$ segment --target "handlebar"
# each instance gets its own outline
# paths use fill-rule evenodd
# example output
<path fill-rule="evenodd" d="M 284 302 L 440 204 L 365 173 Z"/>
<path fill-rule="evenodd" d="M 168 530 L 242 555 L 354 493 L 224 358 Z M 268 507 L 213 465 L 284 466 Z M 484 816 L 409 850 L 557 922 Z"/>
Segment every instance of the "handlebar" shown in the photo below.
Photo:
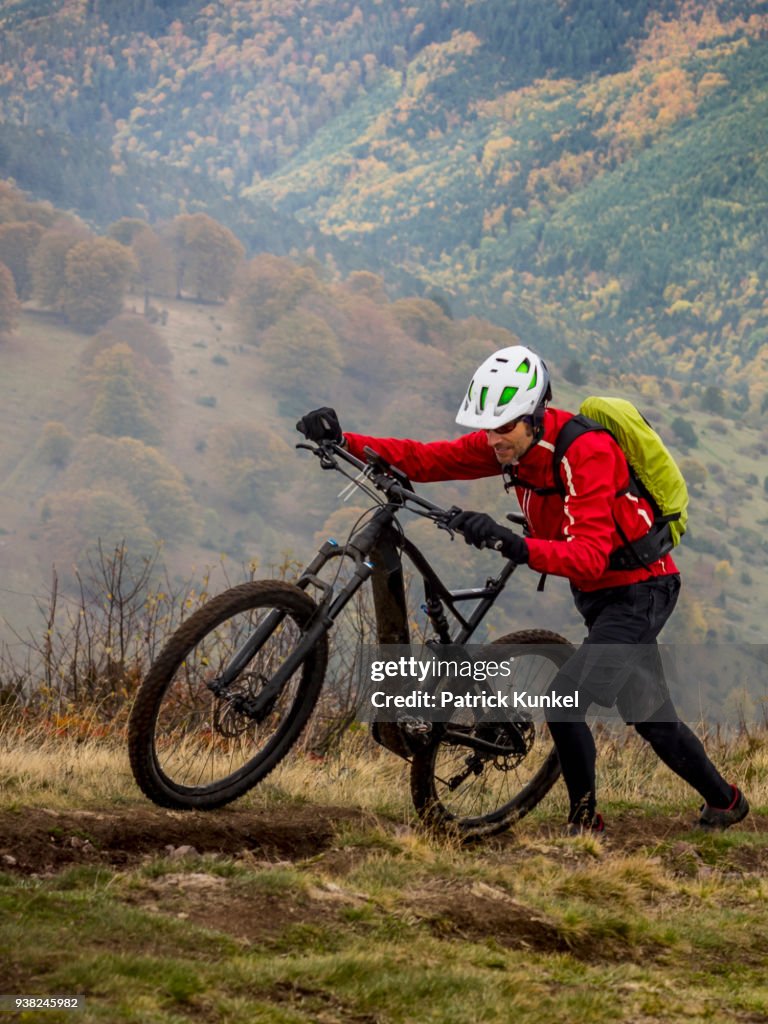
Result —
<path fill-rule="evenodd" d="M 389 497 L 403 502 L 408 501 L 419 506 L 432 518 L 454 515 L 458 509 L 446 510 L 415 492 L 407 476 L 397 467 L 391 464 L 371 448 L 365 447 L 367 461 L 362 461 L 340 445 L 329 441 L 316 444 L 302 443 L 295 445 L 299 449 L 306 449 L 318 456 L 324 469 L 338 469 L 336 459 L 340 458 L 358 470 L 364 472 L 373 485 Z"/>
<path fill-rule="evenodd" d="M 309 450 L 319 458 L 323 469 L 338 469 L 338 457 L 366 475 L 372 484 L 389 498 L 403 505 L 407 502 L 420 508 L 420 514 L 435 521 L 439 528 L 445 529 L 453 535 L 453 531 L 447 523 L 462 510 L 456 506 L 444 509 L 415 492 L 409 479 L 398 467 L 391 464 L 377 452 L 366 445 L 364 450 L 368 461 L 361 460 L 335 441 L 325 441 L 316 443 L 298 443 L 295 448 Z M 526 528 L 527 522 L 524 515 L 510 513 L 505 518 Z M 493 550 L 500 551 L 503 541 L 482 545 Z"/>

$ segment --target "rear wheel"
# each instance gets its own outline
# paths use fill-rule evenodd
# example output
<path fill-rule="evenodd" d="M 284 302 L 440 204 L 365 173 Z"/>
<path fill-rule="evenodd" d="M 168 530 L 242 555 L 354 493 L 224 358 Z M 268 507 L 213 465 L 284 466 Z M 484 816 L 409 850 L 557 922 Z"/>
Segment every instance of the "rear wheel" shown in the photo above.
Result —
<path fill-rule="evenodd" d="M 294 745 L 318 701 L 328 657 L 327 635 L 322 635 L 295 671 L 270 700 L 258 699 L 279 667 L 297 647 L 317 606 L 303 590 L 289 583 L 267 580 L 242 584 L 218 596 L 194 613 L 167 642 L 139 689 L 129 724 L 129 755 L 134 776 L 143 793 L 160 806 L 182 809 L 208 809 L 221 806 L 244 794 L 273 769 Z M 262 625 L 266 634 L 261 644 L 226 688 L 217 693 L 216 683 L 244 643 Z"/>
<path fill-rule="evenodd" d="M 411 771 L 412 800 L 422 821 L 433 830 L 454 834 L 465 840 L 492 835 L 505 830 L 535 807 L 551 789 L 560 774 L 560 764 L 545 725 L 535 723 L 529 713 L 521 712 L 515 720 L 479 721 L 475 712 L 456 710 L 450 722 L 434 724 L 434 740 L 413 756 Z M 502 636 L 494 643 L 521 647 L 515 653 L 513 678 L 504 680 L 516 692 L 545 693 L 555 674 L 575 650 L 570 642 L 558 634 L 543 630 L 525 630 Z M 483 743 L 493 745 L 494 751 L 479 749 Z"/>

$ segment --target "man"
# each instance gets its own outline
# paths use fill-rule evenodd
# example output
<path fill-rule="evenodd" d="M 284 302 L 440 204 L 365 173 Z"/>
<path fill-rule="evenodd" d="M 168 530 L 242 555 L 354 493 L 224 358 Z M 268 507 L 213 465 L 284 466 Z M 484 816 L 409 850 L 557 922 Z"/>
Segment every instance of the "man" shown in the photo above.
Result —
<path fill-rule="evenodd" d="M 656 639 L 675 607 L 680 587 L 679 572 L 670 554 L 653 553 L 651 530 L 654 516 L 648 501 L 629 490 L 629 470 L 622 449 L 607 431 L 582 432 L 568 447 L 559 468 L 560 487 L 554 478 L 554 451 L 558 434 L 573 414 L 549 406 L 552 391 L 545 361 L 525 346 L 511 346 L 493 354 L 476 371 L 455 421 L 473 432 L 455 440 L 426 443 L 342 433 L 334 410 L 326 408 L 308 413 L 296 426 L 311 440 L 335 439 L 360 458 L 367 444 L 417 482 L 478 478 L 505 472 L 511 480 L 528 524 L 528 537 L 521 537 L 483 513 L 462 511 L 447 525 L 462 532 L 468 545 L 495 547 L 505 557 L 542 573 L 566 577 L 588 631 L 584 644 L 554 678 L 551 690 L 565 694 L 579 687 L 581 707 L 564 720 L 549 718 L 548 725 L 559 756 L 570 803 L 566 832 L 604 831 L 603 817 L 596 810 L 595 743 L 585 717 L 591 702 L 607 708 L 616 704 L 624 717 L 652 747 L 661 760 L 699 792 L 705 801 L 699 820 L 701 828 L 724 829 L 744 819 L 749 805 L 739 789 L 724 780 L 707 756 L 699 739 L 678 717 L 666 690 Z M 630 544 L 645 548 L 643 559 L 622 557 Z"/>

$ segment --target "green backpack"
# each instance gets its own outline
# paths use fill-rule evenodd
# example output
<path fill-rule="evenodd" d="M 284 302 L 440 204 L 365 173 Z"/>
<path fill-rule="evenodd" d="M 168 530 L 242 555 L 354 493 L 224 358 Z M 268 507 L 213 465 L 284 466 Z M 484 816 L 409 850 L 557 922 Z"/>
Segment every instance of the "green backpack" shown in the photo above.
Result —
<path fill-rule="evenodd" d="M 554 458 L 555 488 L 532 488 L 538 494 L 558 493 L 565 497 L 565 489 L 560 476 L 560 464 L 570 445 L 582 434 L 597 430 L 610 433 L 623 451 L 630 471 L 629 492 L 643 497 L 650 505 L 654 513 L 654 524 L 646 536 L 632 542 L 618 529 L 624 545 L 612 553 L 609 562 L 609 569 L 629 569 L 647 566 L 660 558 L 678 544 L 686 529 L 688 516 L 688 492 L 682 473 L 658 434 L 631 402 L 611 397 L 589 397 L 582 402 L 579 412 L 562 427 L 555 443 Z M 525 485 L 510 476 L 510 484 Z"/>

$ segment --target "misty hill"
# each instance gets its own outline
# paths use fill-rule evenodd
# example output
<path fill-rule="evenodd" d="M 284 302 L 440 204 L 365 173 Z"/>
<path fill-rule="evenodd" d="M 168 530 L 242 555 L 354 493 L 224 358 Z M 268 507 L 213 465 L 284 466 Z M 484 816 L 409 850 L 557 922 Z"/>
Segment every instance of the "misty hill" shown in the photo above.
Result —
<path fill-rule="evenodd" d="M 28 304 L 15 331 L 0 345 L 0 427 L 4 440 L 0 469 L 1 616 L 18 629 L 34 620 L 36 603 L 44 605 L 53 563 L 57 568 L 64 607 L 89 571 L 88 562 L 125 539 L 132 559 L 153 555 L 158 543 L 172 593 L 191 579 L 214 592 L 249 573 L 294 572 L 329 535 L 342 540 L 370 503 L 363 494 L 339 498 L 345 481 L 296 450 L 295 420 L 312 405 L 334 403 L 347 430 L 428 438 L 455 436 L 453 416 L 471 370 L 486 350 L 511 342 L 512 336 L 482 320 L 449 320 L 438 305 L 415 298 L 390 301 L 374 275 L 354 275 L 339 284 L 313 280 L 298 264 L 293 273 L 310 286 L 291 308 L 282 290 L 291 270 L 286 260 L 272 295 L 262 294 L 276 321 L 244 342 L 239 299 L 217 304 L 167 298 L 155 325 L 142 315 L 140 297 L 127 295 L 124 311 L 93 335 L 80 333 L 57 317 Z M 622 394 L 638 402 L 679 458 L 692 490 L 691 521 L 678 558 L 687 583 L 671 639 L 697 642 L 711 634 L 721 640 L 756 642 L 764 635 L 768 479 L 759 468 L 768 450 L 767 431 L 727 414 L 721 393 L 684 396 L 679 385 L 632 377 L 583 376 L 584 366 L 553 362 L 556 404 L 571 409 L 589 392 Z M 550 578 L 544 595 L 536 594 L 536 575 L 522 572 L 488 622 L 490 636 L 533 624 L 580 636 L 565 581 Z M 454 586 L 476 584 L 496 568 L 496 555 L 478 553 L 411 516 L 408 529 Z M 437 484 L 419 487 L 441 504 L 485 508 L 501 518 L 510 505 L 497 478 L 465 484 Z M 311 354 L 323 348 L 320 363 Z"/>
<path fill-rule="evenodd" d="M 758 357 L 766 346 L 765 129 L 768 98 L 767 3 L 662 3 L 592 0 L 460 3 L 456 0 L 380 4 L 376 0 L 257 3 L 61 1 L 51 4 L 5 4 L 0 12 L 0 167 L 36 193 L 82 209 L 102 223 L 142 210 L 150 220 L 202 208 L 239 230 L 248 251 L 310 248 L 343 271 L 368 267 L 402 289 L 418 285 L 462 314 L 475 311 L 511 328 L 550 354 L 588 355 L 593 364 L 726 387 L 743 410 L 759 410 L 768 386 Z"/>

